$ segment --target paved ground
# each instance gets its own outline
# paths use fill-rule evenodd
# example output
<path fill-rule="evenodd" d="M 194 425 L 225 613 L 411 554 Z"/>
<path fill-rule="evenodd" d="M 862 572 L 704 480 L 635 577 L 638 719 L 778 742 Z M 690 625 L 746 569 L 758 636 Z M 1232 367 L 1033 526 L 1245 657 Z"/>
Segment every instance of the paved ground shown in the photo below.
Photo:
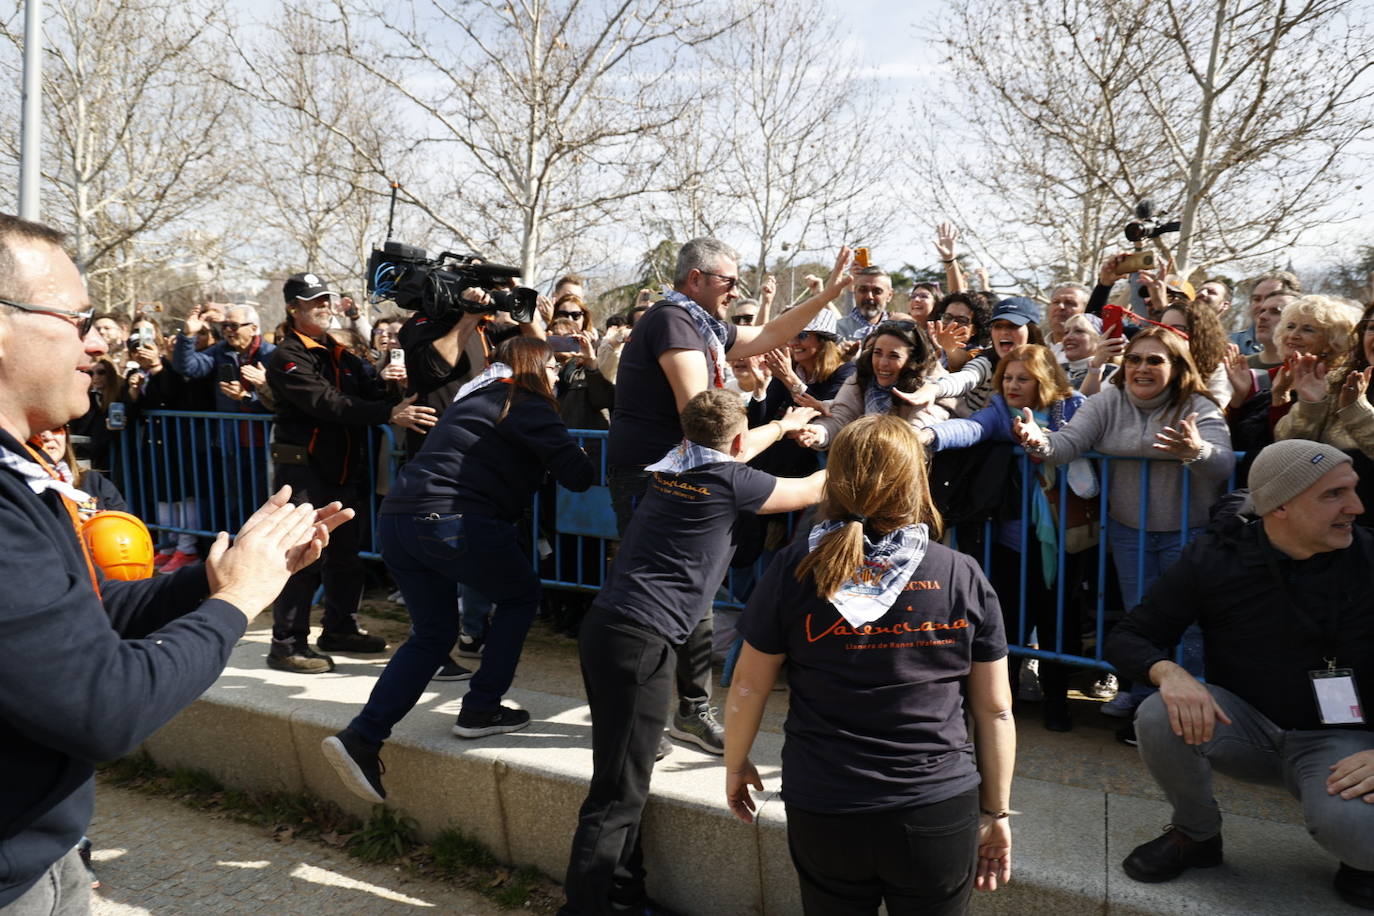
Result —
<path fill-rule="evenodd" d="M 479 894 L 435 882 L 420 880 L 389 867 L 365 865 L 323 844 L 303 840 L 279 841 L 260 828 L 214 817 L 177 803 L 101 784 L 98 788 L 96 817 L 89 832 L 95 844 L 94 861 L 102 886 L 93 899 L 95 916 L 171 916 L 206 913 L 283 914 L 365 914 L 375 916 L 429 912 L 467 916 L 497 916 L 525 911 L 502 910 Z"/>

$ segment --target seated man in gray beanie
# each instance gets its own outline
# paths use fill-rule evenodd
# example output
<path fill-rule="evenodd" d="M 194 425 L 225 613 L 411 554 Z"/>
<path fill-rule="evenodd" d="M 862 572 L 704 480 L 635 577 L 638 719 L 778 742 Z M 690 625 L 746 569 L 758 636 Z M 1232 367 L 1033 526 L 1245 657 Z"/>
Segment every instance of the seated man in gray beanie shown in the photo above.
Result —
<path fill-rule="evenodd" d="M 1189 868 L 1211 867 L 1222 863 L 1221 815 L 1212 791 L 1212 768 L 1237 778 L 1282 783 L 1300 800 L 1308 831 L 1321 846 L 1340 861 L 1334 888 L 1348 904 L 1374 910 L 1374 719 L 1359 697 L 1374 698 L 1374 590 L 1369 584 L 1374 564 L 1374 531 L 1352 524 L 1362 510 L 1350 457 L 1335 448 L 1307 440 L 1284 440 L 1265 447 L 1252 465 L 1250 498 L 1256 518 L 1228 528 L 1218 526 L 1192 543 L 1110 635 L 1105 656 L 1127 677 L 1156 684 L 1160 691 L 1142 704 L 1135 719 L 1141 757 L 1173 807 L 1172 822 L 1163 835 L 1134 849 L 1122 864 L 1128 876 L 1147 883 L 1171 880 Z M 1206 685 L 1170 660 L 1180 635 L 1196 621 L 1205 639 Z"/>

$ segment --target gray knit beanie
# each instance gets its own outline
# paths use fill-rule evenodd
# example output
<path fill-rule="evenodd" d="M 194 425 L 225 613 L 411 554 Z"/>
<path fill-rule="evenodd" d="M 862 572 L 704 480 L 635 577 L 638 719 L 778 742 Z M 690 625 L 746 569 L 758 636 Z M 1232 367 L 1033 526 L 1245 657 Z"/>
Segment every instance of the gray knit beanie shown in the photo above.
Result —
<path fill-rule="evenodd" d="M 1289 439 L 1275 442 L 1265 447 L 1255 459 L 1249 473 L 1250 496 L 1257 515 L 1265 515 L 1302 493 L 1328 472 L 1342 463 L 1351 463 L 1351 457 L 1332 446 L 1304 439 Z"/>

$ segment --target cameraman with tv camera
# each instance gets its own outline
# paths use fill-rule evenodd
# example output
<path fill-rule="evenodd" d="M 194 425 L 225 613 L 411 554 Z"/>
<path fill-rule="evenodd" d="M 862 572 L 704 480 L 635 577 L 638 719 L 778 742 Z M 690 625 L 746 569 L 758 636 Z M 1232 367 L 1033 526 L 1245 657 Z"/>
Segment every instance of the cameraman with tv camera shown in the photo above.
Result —
<path fill-rule="evenodd" d="M 504 310 L 525 336 L 536 336 L 530 328 L 537 296 L 533 290 L 511 289 L 517 269 L 445 252 L 432 260 L 419 248 L 390 241 L 372 253 L 368 269 L 369 291 L 373 300 L 392 299 L 399 308 L 416 311 L 401 328 L 398 345 L 404 350 L 409 393 L 417 397 L 417 405 L 429 407 L 441 417 L 462 386 L 486 370 L 492 352 L 511 334 L 500 331 L 492 319 Z M 456 652 L 464 658 L 480 659 L 494 603 L 468 585 L 461 585 L 462 626 Z M 434 680 L 456 681 L 470 678 L 472 673 L 450 656 L 434 674 Z M 422 432 L 412 430 L 406 434 L 406 456 L 413 459 L 424 443 Z"/>

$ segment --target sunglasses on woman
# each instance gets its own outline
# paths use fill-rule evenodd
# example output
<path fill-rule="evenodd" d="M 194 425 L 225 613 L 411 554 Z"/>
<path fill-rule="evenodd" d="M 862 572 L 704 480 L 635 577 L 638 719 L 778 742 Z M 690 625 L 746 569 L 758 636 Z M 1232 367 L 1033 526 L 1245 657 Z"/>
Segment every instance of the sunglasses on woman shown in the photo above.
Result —
<path fill-rule="evenodd" d="M 1128 365 L 1137 366 L 1143 363 L 1148 366 L 1153 367 L 1160 367 L 1164 365 L 1169 361 L 1168 358 L 1158 354 L 1152 354 L 1146 355 L 1131 353 L 1125 355 L 1123 359 L 1124 363 Z"/>

